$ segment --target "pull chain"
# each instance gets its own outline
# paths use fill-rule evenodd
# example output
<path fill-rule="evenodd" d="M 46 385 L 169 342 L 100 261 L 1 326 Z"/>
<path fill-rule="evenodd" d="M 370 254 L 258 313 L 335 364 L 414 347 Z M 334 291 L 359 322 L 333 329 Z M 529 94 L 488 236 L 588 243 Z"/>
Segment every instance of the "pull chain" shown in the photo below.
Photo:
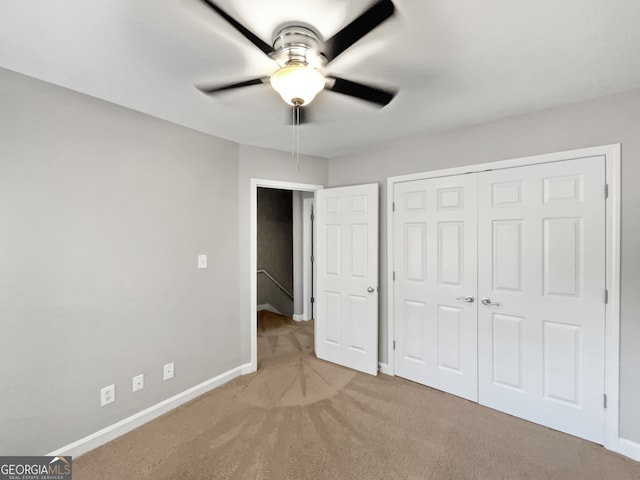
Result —
<path fill-rule="evenodd" d="M 297 171 L 299 174 L 300 170 L 300 156 L 299 152 L 300 146 L 300 106 L 296 104 L 295 108 L 296 118 L 295 126 L 296 134 L 296 153 Z"/>
<path fill-rule="evenodd" d="M 300 158 L 299 154 L 300 138 L 299 132 L 300 120 L 300 108 L 301 108 L 299 103 L 295 103 L 292 108 L 292 156 L 296 160 L 297 166 L 297 172 L 300 172 Z"/>

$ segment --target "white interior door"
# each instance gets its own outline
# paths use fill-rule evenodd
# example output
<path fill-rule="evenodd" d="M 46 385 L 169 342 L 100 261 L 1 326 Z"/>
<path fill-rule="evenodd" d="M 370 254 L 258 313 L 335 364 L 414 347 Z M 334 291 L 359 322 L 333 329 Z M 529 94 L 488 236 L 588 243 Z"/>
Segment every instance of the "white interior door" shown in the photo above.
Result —
<path fill-rule="evenodd" d="M 315 265 L 317 270 L 315 341 L 316 355 L 320 358 L 376 376 L 378 369 L 378 184 L 368 184 L 355 186 L 325 189 L 316 192 L 317 257 Z"/>
<path fill-rule="evenodd" d="M 605 287 L 605 157 L 583 159 L 493 171 L 479 174 L 479 294 L 489 305 L 479 304 L 479 400 L 481 404 L 599 443 L 603 443 L 603 422 L 605 319 L 604 291 Z"/>
<path fill-rule="evenodd" d="M 475 300 L 477 285 L 476 251 L 477 245 L 476 175 L 461 175 L 401 183 L 394 188 L 394 287 L 395 349 L 394 353 L 395 373 L 400 376 L 477 402 L 477 310 Z"/>

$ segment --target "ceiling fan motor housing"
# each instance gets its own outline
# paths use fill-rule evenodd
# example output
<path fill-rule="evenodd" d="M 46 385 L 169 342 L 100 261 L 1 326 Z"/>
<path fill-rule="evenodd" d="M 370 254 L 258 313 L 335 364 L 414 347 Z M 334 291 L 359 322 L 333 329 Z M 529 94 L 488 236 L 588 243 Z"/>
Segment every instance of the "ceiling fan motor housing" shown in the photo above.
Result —
<path fill-rule="evenodd" d="M 301 65 L 313 68 L 322 67 L 326 62 L 320 51 L 321 42 L 318 34 L 310 28 L 304 26 L 294 25 L 290 25 L 277 30 L 274 36 L 273 45 L 276 52 L 273 57 L 276 62 L 282 67 L 290 65 Z"/>

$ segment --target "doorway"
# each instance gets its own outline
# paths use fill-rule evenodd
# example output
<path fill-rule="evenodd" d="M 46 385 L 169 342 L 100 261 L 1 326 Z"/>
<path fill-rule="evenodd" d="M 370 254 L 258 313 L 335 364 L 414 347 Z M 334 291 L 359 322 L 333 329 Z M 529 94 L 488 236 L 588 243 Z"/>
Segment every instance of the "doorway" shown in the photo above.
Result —
<path fill-rule="evenodd" d="M 378 368 L 378 184 L 359 185 L 324 189 L 320 186 L 266 180 L 252 179 L 250 193 L 250 313 L 251 361 L 245 371 L 249 373 L 257 370 L 257 206 L 258 188 L 262 187 L 307 192 L 316 192 L 316 227 L 313 231 L 314 245 L 317 245 L 317 259 L 314 263 L 313 282 L 317 308 L 314 314 L 314 328 L 315 350 L 319 358 L 371 374 L 376 376 Z"/>
<path fill-rule="evenodd" d="M 313 351 L 314 328 L 312 320 L 312 298 L 308 293 L 313 290 L 311 270 L 313 265 L 312 246 L 312 221 L 313 193 L 271 188 L 259 187 L 257 193 L 257 292 L 258 326 L 257 341 L 258 367 L 262 370 L 268 362 L 281 360 L 282 356 L 297 352 L 301 355 L 310 355 Z"/>
<path fill-rule="evenodd" d="M 267 276 L 263 273 L 258 273 L 258 189 L 262 188 L 280 190 L 292 192 L 310 192 L 312 195 L 315 191 L 324 188 L 320 185 L 291 183 L 271 180 L 251 179 L 250 190 L 250 259 L 249 264 L 250 272 L 250 342 L 251 360 L 248 371 L 252 372 L 257 370 L 258 362 L 257 346 L 258 290 L 258 275 Z M 311 288 L 306 282 L 310 280 L 310 276 L 304 277 L 300 268 L 301 284 L 301 288 L 299 294 L 301 300 L 305 289 L 310 292 Z M 295 299 L 296 293 L 294 289 L 291 296 Z M 267 283 L 273 283 L 268 280 Z M 280 290 L 277 286 L 276 289 Z"/>
<path fill-rule="evenodd" d="M 294 227 L 300 222 L 296 217 L 293 207 L 294 203 L 294 191 L 279 189 L 259 188 L 257 198 L 257 296 L 257 304 L 258 313 L 265 310 L 289 317 L 293 317 L 295 304 L 294 287 L 294 263 L 298 263 L 294 259 L 294 238 L 296 234 Z"/>

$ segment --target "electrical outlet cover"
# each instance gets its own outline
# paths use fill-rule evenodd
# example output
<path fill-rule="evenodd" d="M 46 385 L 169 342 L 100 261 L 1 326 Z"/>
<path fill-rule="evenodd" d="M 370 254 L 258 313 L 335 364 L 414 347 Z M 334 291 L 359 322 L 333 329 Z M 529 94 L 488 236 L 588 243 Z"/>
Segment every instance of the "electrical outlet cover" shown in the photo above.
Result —
<path fill-rule="evenodd" d="M 163 380 L 167 380 L 173 378 L 174 376 L 174 364 L 172 361 L 171 363 L 165 364 L 163 368 Z"/>
<path fill-rule="evenodd" d="M 133 378 L 132 386 L 133 392 L 135 392 L 143 389 L 144 387 L 144 376 L 145 375 L 141 374 L 134 377 Z"/>
<path fill-rule="evenodd" d="M 114 384 L 101 388 L 101 396 L 100 394 L 101 402 L 101 407 L 111 403 L 115 402 L 115 384 Z"/>

